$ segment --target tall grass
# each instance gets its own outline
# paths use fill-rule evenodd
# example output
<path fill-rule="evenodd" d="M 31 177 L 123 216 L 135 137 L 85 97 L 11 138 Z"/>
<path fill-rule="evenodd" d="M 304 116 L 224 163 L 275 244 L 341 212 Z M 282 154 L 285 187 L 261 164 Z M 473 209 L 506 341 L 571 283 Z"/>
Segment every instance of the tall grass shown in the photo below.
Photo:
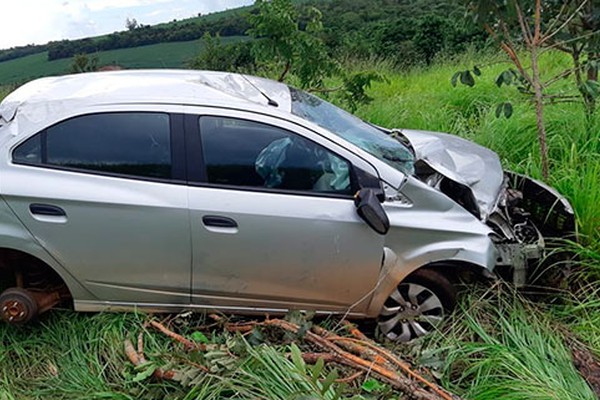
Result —
<path fill-rule="evenodd" d="M 0 324 L 0 399 L 4 396 L 12 396 L 18 399 L 75 399 L 79 398 L 98 399 L 120 399 L 153 398 L 160 399 L 181 389 L 176 385 L 162 384 L 138 384 L 133 381 L 129 372 L 130 366 L 123 353 L 123 342 L 129 331 L 137 332 L 142 324 L 142 317 L 132 314 L 99 314 L 95 315 L 77 314 L 67 311 L 55 311 L 44 316 L 39 324 L 17 328 L 4 324 Z M 151 340 L 147 345 L 148 351 L 166 351 L 168 343 L 159 343 Z"/>
<path fill-rule="evenodd" d="M 558 323 L 538 308 L 531 305 L 517 294 L 500 285 L 492 295 L 474 291 L 464 297 L 453 324 L 447 327 L 445 333 L 433 339 L 434 344 L 430 344 L 444 360 L 444 374 L 447 385 L 467 398 L 496 400 L 529 399 L 584 400 L 597 398 L 573 364 L 570 350 L 566 344 L 566 338 Z"/>

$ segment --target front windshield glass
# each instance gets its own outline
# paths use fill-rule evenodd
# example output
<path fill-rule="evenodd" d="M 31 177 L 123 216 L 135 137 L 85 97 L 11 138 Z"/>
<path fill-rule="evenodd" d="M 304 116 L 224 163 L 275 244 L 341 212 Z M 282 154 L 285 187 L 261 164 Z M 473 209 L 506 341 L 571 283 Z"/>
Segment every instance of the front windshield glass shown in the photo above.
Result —
<path fill-rule="evenodd" d="M 380 130 L 345 111 L 317 97 L 294 88 L 290 87 L 293 114 L 310 121 L 330 131 L 355 145 L 405 174 L 410 175 L 414 174 L 414 156 L 404 144 Z"/>

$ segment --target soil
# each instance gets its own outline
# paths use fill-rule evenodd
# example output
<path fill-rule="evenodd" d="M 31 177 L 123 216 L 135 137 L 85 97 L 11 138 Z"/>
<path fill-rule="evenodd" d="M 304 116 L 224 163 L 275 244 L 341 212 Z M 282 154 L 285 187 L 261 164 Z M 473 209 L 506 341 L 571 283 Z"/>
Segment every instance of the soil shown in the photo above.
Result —
<path fill-rule="evenodd" d="M 569 346 L 572 353 L 573 363 L 581 375 L 588 383 L 598 398 L 600 399 L 600 360 L 582 344 L 576 341 L 570 341 Z"/>

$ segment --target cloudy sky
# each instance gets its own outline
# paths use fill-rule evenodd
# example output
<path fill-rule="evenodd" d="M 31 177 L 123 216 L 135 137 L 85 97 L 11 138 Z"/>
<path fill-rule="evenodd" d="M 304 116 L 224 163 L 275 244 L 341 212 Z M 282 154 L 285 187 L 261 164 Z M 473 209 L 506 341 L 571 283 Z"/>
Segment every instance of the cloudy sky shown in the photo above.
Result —
<path fill-rule="evenodd" d="M 51 40 L 70 39 L 99 35 L 125 29 L 126 18 L 135 18 L 140 24 L 152 24 L 179 19 L 240 6 L 252 4 L 254 0 L 18 0 L 10 1 L 10 5 L 3 4 L 2 17 L 0 24 L 0 49 L 33 43 L 42 44 Z"/>

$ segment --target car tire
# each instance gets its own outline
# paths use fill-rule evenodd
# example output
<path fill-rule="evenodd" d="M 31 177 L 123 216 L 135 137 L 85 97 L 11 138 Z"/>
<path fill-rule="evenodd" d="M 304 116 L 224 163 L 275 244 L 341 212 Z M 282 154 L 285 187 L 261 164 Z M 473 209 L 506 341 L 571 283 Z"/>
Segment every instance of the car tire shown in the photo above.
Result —
<path fill-rule="evenodd" d="M 12 325 L 21 325 L 25 324 L 38 316 L 38 305 L 31 292 L 24 289 L 15 287 L 7 289 L 0 295 L 0 315 L 3 320 Z"/>
<path fill-rule="evenodd" d="M 414 272 L 398 285 L 385 302 L 377 322 L 379 332 L 387 338 L 394 341 L 407 342 L 435 331 L 456 305 L 456 288 L 443 274 L 431 269 L 423 268 Z"/>

